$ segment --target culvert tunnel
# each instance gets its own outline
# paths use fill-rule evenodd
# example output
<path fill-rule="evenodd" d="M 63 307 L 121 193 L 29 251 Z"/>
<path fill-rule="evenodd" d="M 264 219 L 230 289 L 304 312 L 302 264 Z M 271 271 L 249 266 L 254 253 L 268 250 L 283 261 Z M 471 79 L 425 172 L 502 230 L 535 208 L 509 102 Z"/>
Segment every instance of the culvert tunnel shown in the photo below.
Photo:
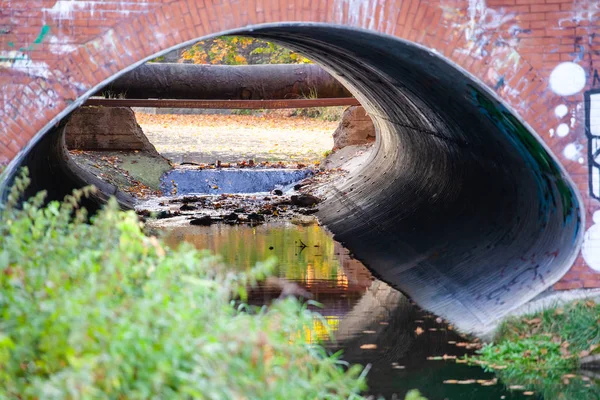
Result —
<path fill-rule="evenodd" d="M 330 187 L 328 199 L 320 206 L 319 219 L 352 253 L 382 279 L 411 297 L 421 306 L 449 320 L 464 332 L 485 333 L 504 315 L 538 295 L 561 278 L 573 263 L 581 243 L 583 222 L 580 200 L 565 172 L 535 134 L 482 84 L 446 60 L 422 47 L 391 37 L 365 31 L 320 24 L 279 24 L 226 33 L 246 35 L 273 41 L 302 53 L 328 70 L 355 95 L 373 119 L 378 135 L 374 151 L 367 165 L 340 184 Z M 69 160 L 59 154 L 61 135 L 59 126 L 44 136 L 19 163 L 31 166 L 34 185 L 31 190 L 48 189 L 58 198 L 70 187 L 81 185 L 81 179 L 72 179 L 64 163 Z"/>

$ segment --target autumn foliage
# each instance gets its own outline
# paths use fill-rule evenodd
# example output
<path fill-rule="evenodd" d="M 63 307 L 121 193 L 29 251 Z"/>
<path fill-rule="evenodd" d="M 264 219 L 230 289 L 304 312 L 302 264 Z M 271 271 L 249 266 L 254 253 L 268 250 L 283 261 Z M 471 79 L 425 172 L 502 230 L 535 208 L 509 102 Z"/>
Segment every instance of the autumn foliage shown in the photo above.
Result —
<path fill-rule="evenodd" d="M 180 62 L 191 62 L 195 64 L 234 65 L 263 64 L 306 64 L 312 62 L 296 52 L 273 43 L 262 40 L 240 36 L 222 36 L 216 38 L 203 41 L 197 43 L 183 52 L 181 58 Z"/>

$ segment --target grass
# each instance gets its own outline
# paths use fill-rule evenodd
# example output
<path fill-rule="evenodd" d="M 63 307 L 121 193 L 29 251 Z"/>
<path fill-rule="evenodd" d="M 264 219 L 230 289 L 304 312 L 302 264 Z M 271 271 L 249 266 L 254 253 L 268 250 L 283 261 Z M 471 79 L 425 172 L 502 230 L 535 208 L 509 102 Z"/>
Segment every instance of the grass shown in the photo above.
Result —
<path fill-rule="evenodd" d="M 330 122 L 340 121 L 344 112 L 347 107 L 343 106 L 335 106 L 333 107 L 315 107 L 294 109 L 291 114 L 291 116 L 297 116 L 309 118 L 313 118 Z M 304 94 L 299 98 L 310 100 L 319 98 L 317 88 L 311 88 L 308 94 Z"/>
<path fill-rule="evenodd" d="M 597 399 L 600 395 L 600 388 L 578 372 L 580 358 L 592 354 L 600 353 L 600 305 L 591 300 L 582 300 L 550 308 L 528 316 L 508 319 L 500 327 L 494 342 L 485 346 L 479 351 L 479 355 L 471 359 L 472 362 L 482 365 L 484 369 L 496 372 L 501 379 L 509 386 L 523 386 L 543 394 L 545 399 L 559 398 L 584 400 Z"/>
<path fill-rule="evenodd" d="M 332 107 L 321 107 L 303 108 L 295 109 L 291 114 L 291 116 L 297 116 L 317 119 L 330 122 L 340 121 L 342 117 L 343 113 L 347 107 L 341 106 L 336 106 Z"/>
<path fill-rule="evenodd" d="M 280 115 L 282 114 L 288 117 L 297 117 L 310 118 L 330 122 L 340 121 L 344 112 L 347 107 L 343 106 L 335 106 L 331 107 L 319 107 L 288 109 L 232 109 L 230 114 L 237 115 Z"/>

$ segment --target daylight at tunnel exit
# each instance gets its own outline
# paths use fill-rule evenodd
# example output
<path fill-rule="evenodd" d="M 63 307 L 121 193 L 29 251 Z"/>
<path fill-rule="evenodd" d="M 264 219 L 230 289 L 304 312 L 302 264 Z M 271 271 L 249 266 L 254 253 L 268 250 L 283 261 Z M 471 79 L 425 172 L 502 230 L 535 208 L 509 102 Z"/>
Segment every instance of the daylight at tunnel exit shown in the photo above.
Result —
<path fill-rule="evenodd" d="M 600 4 L 595 0 L 0 0 L 0 399 L 331 399 L 472 400 L 505 399 L 588 400 L 600 398 Z"/>

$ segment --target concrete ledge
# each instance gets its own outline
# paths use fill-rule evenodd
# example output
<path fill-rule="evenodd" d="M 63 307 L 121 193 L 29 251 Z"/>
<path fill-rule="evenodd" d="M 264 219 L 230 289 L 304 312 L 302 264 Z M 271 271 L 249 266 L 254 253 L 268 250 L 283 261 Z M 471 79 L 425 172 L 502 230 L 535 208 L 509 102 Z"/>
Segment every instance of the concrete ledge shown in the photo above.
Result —
<path fill-rule="evenodd" d="M 105 107 L 85 106 L 74 111 L 65 127 L 65 141 L 68 149 L 75 150 L 136 150 L 148 152 L 154 154 L 158 154 L 154 146 L 150 143 L 137 122 L 133 110 L 128 107 Z"/>

